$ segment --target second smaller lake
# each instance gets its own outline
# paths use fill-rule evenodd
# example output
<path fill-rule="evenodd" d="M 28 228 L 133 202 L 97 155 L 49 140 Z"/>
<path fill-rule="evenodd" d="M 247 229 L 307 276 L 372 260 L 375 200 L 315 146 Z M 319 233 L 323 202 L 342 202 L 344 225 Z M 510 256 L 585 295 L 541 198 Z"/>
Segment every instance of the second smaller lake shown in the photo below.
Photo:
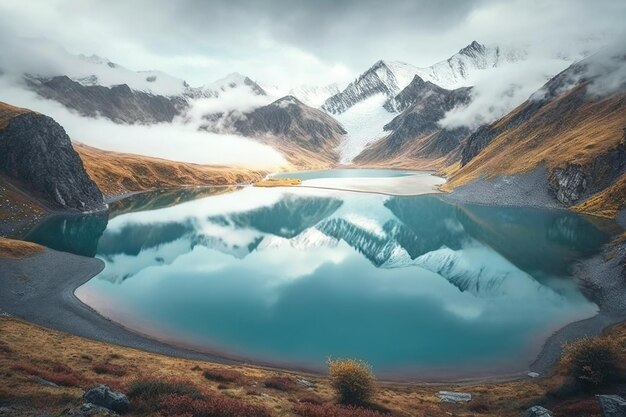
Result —
<path fill-rule="evenodd" d="M 301 171 L 282 173 L 272 175 L 273 178 L 296 178 L 302 180 L 302 181 L 314 179 L 331 178 L 372 178 L 403 177 L 417 174 L 416 172 L 396 170 L 370 169 L 330 169 L 332 170 Z"/>

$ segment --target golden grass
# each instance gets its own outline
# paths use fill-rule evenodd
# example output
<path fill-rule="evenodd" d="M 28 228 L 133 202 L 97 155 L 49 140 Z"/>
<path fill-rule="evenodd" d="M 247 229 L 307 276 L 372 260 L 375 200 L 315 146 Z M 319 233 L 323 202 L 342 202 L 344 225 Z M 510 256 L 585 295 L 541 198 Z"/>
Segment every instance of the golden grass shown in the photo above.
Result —
<path fill-rule="evenodd" d="M 34 243 L 16 240 L 0 237 L 0 258 L 21 259 L 29 257 L 44 251 L 44 247 Z"/>
<path fill-rule="evenodd" d="M 595 157 L 616 147 L 623 136 L 623 129 L 626 124 L 626 97 L 618 95 L 599 101 L 586 100 L 578 106 L 576 96 L 586 93 L 584 84 L 565 94 L 543 108 L 527 121 L 504 131 L 498 136 L 478 155 L 466 165 L 457 170 L 453 169 L 446 188 L 451 189 L 468 183 L 480 177 L 491 178 L 496 176 L 522 174 L 542 165 L 550 169 L 563 166 L 568 163 L 583 165 L 592 161 Z M 516 114 L 523 110 L 525 103 L 493 125 L 497 128 L 506 126 Z"/>
<path fill-rule="evenodd" d="M 88 174 L 94 181 L 105 195 L 110 196 L 128 192 L 189 186 L 227 185 L 249 183 L 260 180 L 263 176 L 264 172 L 235 167 L 212 166 L 178 162 L 131 154 L 111 152 L 98 149 L 81 144 L 73 143 L 74 149 L 79 153 Z"/>
<path fill-rule="evenodd" d="M 269 178 L 257 182 L 253 185 L 256 187 L 283 187 L 296 186 L 301 185 L 302 181 L 300 179 L 288 178 Z"/>
<path fill-rule="evenodd" d="M 183 381 L 192 384 L 204 393 L 221 392 L 226 395 L 254 404 L 266 405 L 276 417 L 293 416 L 292 407 L 302 399 L 313 397 L 325 403 L 333 403 L 336 399 L 329 378 L 298 374 L 317 385 L 312 389 L 297 385 L 294 389 L 283 390 L 266 387 L 264 382 L 295 377 L 294 373 L 242 365 L 233 366 L 176 358 L 93 341 L 51 330 L 13 318 L 0 317 L 0 377 L 0 396 L 6 404 L 25 404 L 24 412 L 16 412 L 17 416 L 33 415 L 35 410 L 40 414 L 44 412 L 57 413 L 72 405 L 80 405 L 83 389 L 102 382 L 116 389 L 127 390 L 135 380 Z M 559 386 L 565 380 L 557 368 L 550 377 L 509 382 L 468 384 L 458 386 L 449 384 L 433 385 L 419 385 L 388 383 L 378 383 L 371 402 L 388 408 L 399 416 L 427 415 L 436 416 L 454 415 L 458 417 L 476 416 L 476 407 L 481 409 L 481 415 L 488 417 L 517 417 L 528 405 L 537 403 L 546 392 Z M 459 390 L 472 393 L 475 399 L 468 404 L 441 404 L 435 394 L 440 390 Z M 35 374 L 50 375 L 69 383 L 78 383 L 78 387 L 51 388 L 37 383 Z M 609 335 L 622 343 L 626 342 L 626 322 L 609 330 Z M 210 375 L 237 375 L 226 383 L 204 376 L 206 369 Z M 557 402 L 547 407 L 573 407 L 570 403 Z M 116 372 L 101 372 L 105 368 Z M 624 351 L 620 359 L 626 360 Z"/>
<path fill-rule="evenodd" d="M 612 218 L 616 216 L 620 211 L 626 207 L 626 174 L 624 174 L 610 186 L 598 193 L 597 193 L 586 200 L 572 207 L 573 210 L 598 216 Z"/>
<path fill-rule="evenodd" d="M 11 119 L 19 115 L 32 112 L 31 110 L 26 109 L 13 106 L 3 102 L 0 102 L 0 129 L 4 128 Z"/>

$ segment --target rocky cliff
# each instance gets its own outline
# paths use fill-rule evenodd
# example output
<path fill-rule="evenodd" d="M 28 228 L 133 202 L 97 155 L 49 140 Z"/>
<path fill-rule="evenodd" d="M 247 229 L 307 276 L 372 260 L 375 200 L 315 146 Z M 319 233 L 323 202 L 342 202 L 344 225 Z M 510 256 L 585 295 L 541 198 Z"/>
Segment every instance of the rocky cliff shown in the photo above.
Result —
<path fill-rule="evenodd" d="M 4 120 L 0 128 L 0 173 L 11 181 L 19 182 L 21 188 L 44 201 L 47 205 L 58 208 L 83 211 L 98 210 L 104 207 L 103 197 L 97 186 L 88 176 L 78 155 L 73 149 L 69 138 L 63 128 L 51 118 L 34 112 L 16 110 L 16 108 L 0 103 L 0 120 Z"/>

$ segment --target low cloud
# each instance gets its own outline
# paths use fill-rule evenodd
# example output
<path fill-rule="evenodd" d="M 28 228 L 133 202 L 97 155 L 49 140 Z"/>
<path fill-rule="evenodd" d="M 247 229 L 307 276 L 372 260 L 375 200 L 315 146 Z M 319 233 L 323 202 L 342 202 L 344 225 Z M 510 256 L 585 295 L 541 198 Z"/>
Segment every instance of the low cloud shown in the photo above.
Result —
<path fill-rule="evenodd" d="M 272 148 L 250 139 L 234 135 L 224 135 L 198 131 L 196 124 L 179 121 L 170 124 L 140 125 L 118 125 L 107 119 L 83 117 L 53 101 L 42 99 L 32 92 L 20 86 L 18 82 L 6 75 L 0 79 L 0 100 L 16 106 L 25 107 L 52 117 L 63 126 L 72 139 L 98 148 L 119 152 L 125 152 L 163 158 L 178 161 L 203 164 L 239 166 L 254 168 L 270 169 L 287 164 L 282 155 Z"/>
<path fill-rule="evenodd" d="M 586 91 L 593 96 L 603 96 L 626 88 L 626 39 L 622 39 L 621 42 L 612 45 L 585 60 L 586 64 L 585 76 L 592 79 Z"/>
<path fill-rule="evenodd" d="M 542 57 L 535 57 L 531 55 L 527 60 L 491 69 L 480 74 L 472 91 L 472 100 L 469 105 L 456 108 L 448 112 L 439 123 L 442 127 L 451 129 L 461 127 L 467 127 L 473 130 L 482 125 L 490 123 L 504 116 L 526 100 L 555 74 L 566 68 L 570 62 L 559 59 Z"/>

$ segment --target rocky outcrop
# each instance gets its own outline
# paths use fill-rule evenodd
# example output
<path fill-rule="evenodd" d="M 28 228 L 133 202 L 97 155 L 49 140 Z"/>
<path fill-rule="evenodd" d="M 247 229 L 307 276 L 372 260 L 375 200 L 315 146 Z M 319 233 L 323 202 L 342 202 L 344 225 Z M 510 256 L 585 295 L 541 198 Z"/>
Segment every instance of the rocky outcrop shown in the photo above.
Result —
<path fill-rule="evenodd" d="M 100 385 L 91 389 L 90 389 L 84 393 L 83 398 L 88 402 L 93 404 L 116 412 L 121 414 L 129 411 L 130 407 L 130 402 L 127 397 L 123 393 L 111 390 L 107 385 Z"/>
<path fill-rule="evenodd" d="M 553 415 L 551 411 L 543 407 L 539 406 L 532 406 L 524 412 L 521 416 L 522 417 L 552 417 Z"/>
<path fill-rule="evenodd" d="M 578 201 L 587 188 L 587 178 L 580 165 L 574 164 L 569 164 L 562 168 L 557 168 L 551 171 L 548 180 L 549 189 L 555 196 L 558 201 L 567 206 L 571 205 Z"/>
<path fill-rule="evenodd" d="M 605 188 L 626 172 L 626 129 L 624 129 L 624 136 L 616 148 L 610 150 L 597 156 L 589 163 L 583 165 L 579 164 L 567 164 L 563 167 L 556 168 L 551 171 L 548 178 L 548 183 L 550 191 L 560 203 L 566 206 L 570 206 L 578 202 L 583 198 L 591 194 L 599 191 Z"/>
<path fill-rule="evenodd" d="M 618 395 L 597 395 L 598 400 L 600 403 L 602 413 L 602 417 L 622 417 L 626 416 L 626 400 Z"/>
<path fill-rule="evenodd" d="M 440 398 L 441 402 L 454 403 L 463 402 L 467 402 L 471 401 L 472 397 L 471 393 L 456 392 L 450 391 L 439 391 L 436 395 Z"/>
<path fill-rule="evenodd" d="M 167 97 L 134 90 L 125 84 L 108 87 L 97 85 L 84 85 L 65 76 L 57 76 L 48 79 L 26 78 L 27 85 L 41 96 L 47 99 L 54 100 L 86 117 L 105 117 L 116 123 L 135 124 L 149 124 L 163 122 L 170 122 L 187 107 L 187 101 L 181 97 Z"/>
<path fill-rule="evenodd" d="M 29 112 L 12 117 L 0 132 L 0 173 L 22 185 L 25 190 L 39 197 L 51 206 L 66 209 L 84 211 L 98 210 L 104 208 L 103 196 L 97 186 L 88 176 L 80 158 L 72 147 L 70 139 L 62 127 L 51 118 L 37 113 Z"/>

